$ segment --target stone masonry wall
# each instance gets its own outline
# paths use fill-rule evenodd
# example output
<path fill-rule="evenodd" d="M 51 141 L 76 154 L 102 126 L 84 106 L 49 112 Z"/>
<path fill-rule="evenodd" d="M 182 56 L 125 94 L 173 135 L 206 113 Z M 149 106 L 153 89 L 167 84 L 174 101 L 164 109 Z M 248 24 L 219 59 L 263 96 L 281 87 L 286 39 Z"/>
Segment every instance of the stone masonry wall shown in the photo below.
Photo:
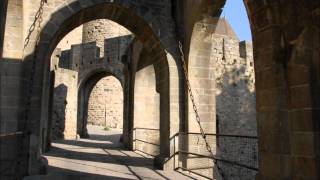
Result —
<path fill-rule="evenodd" d="M 91 21 L 83 25 L 83 35 L 82 33 L 84 43 L 95 42 L 97 47 L 100 48 L 100 57 L 103 57 L 103 64 L 107 66 L 114 67 L 119 67 L 118 69 L 122 67 L 121 58 L 124 55 L 127 48 L 132 39 L 131 32 L 122 26 L 117 23 L 110 20 L 102 19 L 98 19 L 100 20 Z M 103 125 L 114 128 L 122 128 L 123 120 L 123 90 L 121 85 L 117 79 L 113 77 L 107 77 L 100 80 L 93 89 L 91 93 L 89 101 L 88 114 L 88 123 L 98 125 Z M 120 72 L 114 72 L 118 74 Z M 107 102 L 103 102 L 105 99 Z"/>
<path fill-rule="evenodd" d="M 118 24 L 109 20 L 95 20 L 78 27 L 65 36 L 56 47 L 62 50 L 58 61 L 52 64 L 57 68 L 69 69 L 78 72 L 78 84 L 82 83 L 93 70 L 104 68 L 110 73 L 114 74 L 123 81 L 124 76 L 122 71 L 123 69 L 123 65 L 120 58 L 125 54 L 127 48 L 133 37 L 130 32 Z M 92 90 L 89 96 L 87 114 L 83 116 L 89 124 L 100 125 L 115 128 L 122 128 L 123 118 L 123 90 L 120 81 L 113 77 L 100 79 Z M 79 42 L 80 39 L 83 43 Z"/>
<path fill-rule="evenodd" d="M 215 62 L 216 90 L 217 131 L 217 134 L 253 136 L 257 136 L 257 128 L 255 102 L 255 82 L 252 52 L 252 43 L 244 41 L 239 43 L 239 40 L 234 38 L 214 33 L 212 43 L 212 53 L 210 57 L 210 60 Z M 257 167 L 258 159 L 258 148 L 257 139 L 250 138 L 224 137 L 222 136 L 217 138 L 216 142 L 217 148 L 217 156 L 224 159 L 253 167 Z M 221 162 L 217 163 L 224 176 L 228 179 L 232 179 L 237 178 L 240 174 L 243 178 L 254 179 L 257 172 L 249 170 L 245 168 Z"/>
<path fill-rule="evenodd" d="M 217 19 L 213 18 L 204 23 L 197 23 L 195 27 L 192 42 L 195 47 L 191 47 L 189 63 L 189 75 L 202 125 L 206 133 L 214 133 L 219 134 L 256 136 L 257 132 L 255 102 L 255 94 L 252 44 L 249 42 L 240 42 L 226 19 Z M 256 139 L 251 139 L 231 137 L 227 138 L 219 136 L 214 136 L 208 135 L 207 138 L 215 154 L 221 158 L 255 167 L 257 166 L 257 143 Z M 218 167 L 224 172 L 219 172 L 217 167 L 213 171 L 209 167 L 213 165 L 210 159 L 201 157 L 189 156 L 187 158 L 186 165 L 189 169 L 196 168 L 195 172 L 202 174 L 206 176 L 219 178 L 222 173 L 229 178 L 234 178 L 238 171 L 246 178 L 252 179 L 256 172 L 244 172 L 242 168 L 226 166 L 225 163 L 219 162 Z M 189 134 L 191 135 L 183 135 L 181 139 L 187 139 L 189 146 L 183 148 L 190 152 L 201 154 L 207 154 L 202 138 L 198 135 Z M 198 132 L 199 128 L 194 119 L 194 115 L 191 102 L 189 103 L 189 132 Z"/>
<path fill-rule="evenodd" d="M 83 25 L 83 41 L 84 43 L 89 42 L 96 42 L 97 46 L 101 49 L 100 53 L 100 57 L 103 57 L 104 55 L 103 47 L 108 46 L 108 44 L 105 44 L 105 39 L 108 38 L 113 38 L 132 34 L 131 32 L 122 26 L 117 23 L 110 20 L 102 19 L 98 19 L 100 20 L 91 21 Z"/>
<path fill-rule="evenodd" d="M 194 28 L 191 43 L 188 66 L 190 83 L 191 85 L 196 105 L 198 108 L 198 112 L 201 119 L 201 124 L 205 133 L 216 133 L 215 89 L 215 79 L 214 68 L 215 66 L 214 61 L 210 61 L 211 48 L 212 38 L 211 40 L 213 28 L 207 23 L 197 23 Z M 187 154 L 183 154 L 182 159 L 186 160 L 181 164 L 186 168 L 191 169 L 195 172 L 214 179 L 212 168 L 214 165 L 211 159 Z M 188 134 L 181 136 L 181 140 L 186 141 L 187 146 L 181 146 L 181 150 L 193 153 L 206 155 L 210 155 L 206 149 L 205 143 L 200 135 Z M 200 129 L 197 123 L 190 98 L 189 99 L 189 107 L 188 132 L 195 133 L 200 133 Z M 209 137 L 208 142 L 212 147 L 212 152 L 216 153 L 215 142 L 216 142 L 214 138 Z"/>
<path fill-rule="evenodd" d="M 52 119 L 52 131 L 51 129 L 53 139 L 63 138 L 68 139 L 75 139 L 77 134 L 77 93 L 77 84 L 78 80 L 77 72 L 71 70 L 65 69 L 59 69 L 61 68 L 55 70 L 54 98 L 53 106 Z"/>
<path fill-rule="evenodd" d="M 105 126 L 113 128 L 122 128 L 123 122 L 123 91 L 119 80 L 112 76 L 110 76 L 103 78 L 97 82 L 90 95 L 88 109 L 88 123 L 91 124 Z"/>
<path fill-rule="evenodd" d="M 176 43 L 174 36 L 174 22 L 172 21 L 171 10 L 171 4 L 168 0 L 160 1 L 150 1 L 146 2 L 142 1 L 101 1 L 73 0 L 69 1 L 59 0 L 47 1 L 49 2 L 45 5 L 44 12 L 44 19 L 43 24 L 44 34 L 48 33 L 49 36 L 45 36 L 44 38 L 50 38 L 54 34 L 58 36 L 74 24 L 67 20 L 72 13 L 73 16 L 80 23 L 85 22 L 92 17 L 93 18 L 104 17 L 109 18 L 124 24 L 135 32 L 139 37 L 139 39 L 148 40 L 149 44 L 145 43 L 151 51 L 155 51 L 154 55 L 156 56 L 161 53 L 164 46 L 167 51 L 172 53 L 170 61 L 170 87 L 177 88 L 169 92 L 172 99 L 178 99 L 179 94 L 180 92 L 176 85 L 179 85 L 179 78 L 176 72 L 172 78 L 171 73 L 177 71 L 177 66 L 174 62 L 176 53 L 174 44 Z M 170 103 L 170 106 L 166 107 L 174 110 L 169 111 L 170 121 L 177 121 L 171 124 L 179 124 L 179 102 L 175 101 Z M 25 27 L 30 27 L 30 22 L 31 23 L 38 6 L 39 2 L 38 0 L 29 0 L 33 4 L 30 9 L 32 10 L 26 17 L 28 20 Z M 36 118 L 32 117 L 37 115 L 33 115 L 30 119 L 36 122 L 40 121 Z M 32 95 L 38 96 L 37 92 L 42 92 L 37 90 L 36 89 Z M 41 84 L 44 81 L 40 77 L 37 83 Z M 159 41 L 163 42 L 163 47 L 159 45 Z M 30 50 L 25 52 L 29 54 L 32 50 L 32 45 Z M 167 134 L 174 134 L 179 128 L 175 128 L 176 131 Z M 43 108 L 37 104 L 37 109 Z M 42 68 L 41 62 L 40 64 L 38 69 Z M 61 23 L 65 23 L 66 26 L 62 26 Z M 123 19 L 122 15 L 128 16 Z M 36 135 L 40 134 L 34 130 Z M 99 10 L 96 10 L 103 7 L 103 10 Z M 172 91 L 179 93 L 172 94 Z M 127 7 L 136 7 L 131 9 Z M 50 20 L 58 20 L 54 22 Z M 36 86 L 34 89 L 40 88 Z M 159 70 L 166 70 L 164 68 Z M 35 144 L 39 143 L 37 140 Z M 35 160 L 31 162 L 34 164 Z M 53 39 L 54 42 L 57 39 Z M 165 61 L 162 58 L 161 61 Z M 166 65 L 160 65 L 164 67 Z M 48 27 L 52 25 L 53 27 Z"/>
<path fill-rule="evenodd" d="M 268 1 L 258 0 L 245 0 L 247 10 L 254 38 L 257 98 L 257 102 L 259 129 L 260 165 L 258 179 L 319 179 L 319 160 L 318 156 L 319 128 L 319 59 L 319 10 L 320 6 L 319 1 L 303 1 L 281 0 Z M 26 129 L 31 131 L 29 149 L 22 151 L 28 153 L 28 161 L 24 161 L 21 166 L 29 175 L 38 173 L 41 165 L 38 161 L 40 157 L 41 133 L 42 124 L 47 121 L 40 121 L 43 107 L 41 103 L 41 91 L 43 79 L 41 75 L 45 66 L 43 62 L 50 62 L 44 58 L 47 54 L 40 55 L 36 60 L 35 85 L 30 94 L 26 91 L 28 87 L 30 74 L 30 57 L 23 57 L 32 53 L 36 36 L 36 31 L 32 33 L 30 44 L 24 49 L 23 44 L 30 26 L 34 21 L 34 17 L 38 9 L 40 0 L 10 0 L 9 3 L 5 30 L 3 54 L 5 58 L 1 63 L 1 132 L 8 133 Z M 176 5 L 169 0 L 159 1 L 142 1 L 134 0 L 130 1 L 72 0 L 48 0 L 44 8 L 42 32 L 45 36 L 38 47 L 40 51 L 49 47 L 44 42 L 55 41 L 55 35 L 59 32 L 66 30 L 64 25 L 71 26 L 78 21 L 84 22 L 88 16 L 102 16 L 106 9 L 102 5 L 107 3 L 115 6 L 107 16 L 118 21 L 124 22 L 133 29 L 137 26 L 136 32 L 142 32 L 139 36 L 145 39 L 151 33 L 145 33 L 135 17 L 131 19 L 130 15 L 139 14 L 161 39 L 161 42 L 167 38 L 175 39 L 172 32 L 182 25 L 181 34 L 191 36 L 193 21 L 200 20 L 196 17 L 207 17 L 207 13 L 218 15 L 223 5 L 223 0 L 208 4 L 206 0 L 186 0 L 177 2 L 186 2 L 182 7 L 170 9 L 170 5 Z M 170 21 L 172 17 L 171 12 L 175 14 L 184 13 L 186 17 L 186 23 L 166 23 L 166 19 Z M 20 125 L 24 124 L 24 112 L 29 109 L 33 109 L 28 114 L 28 128 L 20 129 Z M 6 154 L 0 156 L 12 159 L 12 151 L 21 149 L 16 145 L 13 149 L 5 149 Z M 160 31 L 170 32 L 168 36 L 160 36 Z M 74 21 L 65 21 L 72 15 L 76 15 Z M 171 47 L 174 43 L 164 43 L 165 48 Z M 174 104 L 170 102 L 170 110 L 174 108 Z M 11 162 L 9 167 L 20 163 Z M 12 167 L 14 174 L 21 174 L 13 168 Z M 175 114 L 170 112 L 170 121 Z M 190 45 L 187 40 L 186 47 Z M 211 4 L 214 8 L 208 8 Z"/>
<path fill-rule="evenodd" d="M 155 156 L 159 154 L 160 146 L 160 96 L 158 92 L 157 94 L 156 87 L 155 74 L 154 67 L 151 65 L 147 67 L 137 72 L 136 71 L 136 76 L 134 92 L 134 149 L 145 153 L 150 155 Z"/>
<path fill-rule="evenodd" d="M 109 67 L 116 67 L 123 62 L 121 60 L 125 52 L 133 37 L 130 32 L 116 23 L 108 20 L 96 20 L 83 25 L 83 44 L 73 44 L 71 50 L 63 51 L 60 60 L 60 66 L 78 71 L 79 75 L 79 83 L 83 79 L 88 72 L 94 69 L 97 65 Z M 160 114 L 160 97 L 156 90 L 155 74 L 154 67 L 151 66 L 143 70 L 137 72 L 135 90 L 135 105 L 134 136 L 134 145 L 135 150 L 141 151 L 147 154 L 155 156 L 159 154 L 160 148 L 160 120 L 159 122 Z M 105 126 L 116 128 L 122 128 L 123 118 L 123 90 L 119 80 L 111 76 L 100 79 L 92 89 L 88 103 L 88 111 L 87 122 L 90 124 Z M 100 58 L 96 55 L 100 54 Z M 114 73 L 120 73 L 116 71 Z"/>
<path fill-rule="evenodd" d="M 61 48 L 59 49 L 64 50 L 71 49 L 71 46 L 75 44 L 80 44 L 82 43 L 82 39 L 83 25 L 81 25 L 70 32 L 64 37 L 63 38 L 59 43 L 56 48 Z"/>
<path fill-rule="evenodd" d="M 252 46 L 250 42 L 240 42 L 236 39 L 218 34 L 214 34 L 213 37 L 212 53 L 210 59 L 211 61 L 215 61 L 216 91 L 217 127 L 218 134 L 249 135 L 256 136 L 257 132 L 256 121 L 255 98 L 255 91 L 254 82 L 255 84 L 252 50 Z"/>

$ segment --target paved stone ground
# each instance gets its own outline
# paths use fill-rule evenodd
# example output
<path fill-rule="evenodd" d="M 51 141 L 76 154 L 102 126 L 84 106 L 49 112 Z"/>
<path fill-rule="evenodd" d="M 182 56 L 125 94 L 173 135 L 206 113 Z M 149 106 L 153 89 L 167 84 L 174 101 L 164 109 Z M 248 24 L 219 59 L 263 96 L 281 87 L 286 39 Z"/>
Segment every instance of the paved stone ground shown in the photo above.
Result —
<path fill-rule="evenodd" d="M 116 130 L 104 131 L 100 126 L 88 126 L 88 131 L 90 135 L 90 139 L 81 139 L 77 141 L 73 140 L 60 140 L 53 143 L 51 151 L 44 156 L 48 159 L 49 168 L 48 166 L 48 175 L 26 177 L 25 180 L 87 180 L 92 179 L 96 180 L 115 179 L 175 179 L 173 180 L 194 179 L 190 176 L 186 176 L 176 171 L 167 171 L 155 170 L 152 165 L 153 162 L 151 158 L 148 158 L 132 151 L 124 150 L 121 143 L 119 141 L 121 130 Z"/>

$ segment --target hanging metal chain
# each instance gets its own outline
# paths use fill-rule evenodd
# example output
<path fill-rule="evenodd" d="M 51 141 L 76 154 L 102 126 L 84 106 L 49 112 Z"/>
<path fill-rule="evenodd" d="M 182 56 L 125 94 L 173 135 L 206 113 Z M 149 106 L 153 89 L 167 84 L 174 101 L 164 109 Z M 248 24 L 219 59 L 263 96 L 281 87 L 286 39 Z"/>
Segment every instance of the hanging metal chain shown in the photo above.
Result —
<path fill-rule="evenodd" d="M 187 67 L 183 50 L 183 47 L 180 41 L 179 43 L 179 49 L 181 54 L 181 58 L 183 69 L 184 74 L 187 87 L 189 93 L 190 99 L 192 103 L 193 110 L 195 114 L 195 119 L 197 123 L 200 130 L 201 135 L 204 140 L 206 149 L 210 154 L 211 155 L 214 162 L 215 165 L 216 163 L 216 166 L 220 175 L 221 175 L 222 179 L 225 179 L 224 175 L 221 168 L 218 166 L 217 161 L 211 147 L 208 142 L 207 137 L 201 124 L 201 120 L 199 115 L 197 106 L 196 105 L 195 100 L 191 86 L 189 79 Z"/>
<path fill-rule="evenodd" d="M 36 66 L 36 62 L 37 50 L 39 43 L 40 40 L 41 26 L 43 19 L 43 8 L 47 0 L 41 0 L 39 8 L 35 15 L 33 22 L 30 27 L 28 31 L 28 34 L 24 42 L 24 51 L 28 45 L 30 41 L 30 38 L 32 34 L 35 30 L 36 28 L 36 37 L 34 49 L 34 52 L 32 56 L 32 64 L 30 74 L 29 88 L 27 93 L 27 106 L 25 110 L 25 116 L 24 129 L 26 129 L 28 118 L 29 110 L 31 102 L 32 90 L 34 82 L 35 70 Z M 25 58 L 24 56 L 23 59 Z"/>
<path fill-rule="evenodd" d="M 41 0 L 40 3 L 40 5 L 38 11 L 36 12 L 35 17 L 33 21 L 33 22 L 29 28 L 27 37 L 26 38 L 24 42 L 24 51 L 28 44 L 29 44 L 31 35 L 34 31 L 36 27 L 37 21 L 38 23 L 37 30 L 36 45 L 38 44 L 40 37 L 41 24 L 43 20 L 43 8 L 45 3 L 47 3 L 47 0 Z"/>

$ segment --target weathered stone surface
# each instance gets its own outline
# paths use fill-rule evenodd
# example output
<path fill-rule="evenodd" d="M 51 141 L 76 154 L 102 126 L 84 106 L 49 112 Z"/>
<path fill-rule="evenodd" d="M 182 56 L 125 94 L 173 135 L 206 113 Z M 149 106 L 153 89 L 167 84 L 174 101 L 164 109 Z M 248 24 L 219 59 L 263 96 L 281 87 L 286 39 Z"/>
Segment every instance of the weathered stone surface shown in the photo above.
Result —
<path fill-rule="evenodd" d="M 108 42 L 104 42 L 106 38 L 110 39 L 115 38 L 116 40 L 120 40 L 116 38 L 122 36 L 130 35 L 132 34 L 129 30 L 124 27 L 113 21 L 103 19 L 97 20 L 86 23 L 83 26 L 83 42 L 96 42 L 97 46 L 101 49 L 100 53 L 100 57 L 104 57 L 105 55 L 105 51 L 110 51 L 115 53 L 115 52 L 111 46 L 114 45 L 118 45 L 115 43 L 111 43 L 109 46 Z M 118 50 L 122 50 L 125 48 L 121 48 Z M 102 48 L 105 47 L 107 48 Z M 124 53 L 119 53 L 122 54 Z"/>
<path fill-rule="evenodd" d="M 154 67 L 151 65 L 141 70 L 136 73 L 135 81 L 134 110 L 134 149 L 145 153 L 150 155 L 155 156 L 159 155 L 160 147 L 160 94 L 156 90 L 156 82 Z"/>
<path fill-rule="evenodd" d="M 47 121 L 49 91 L 47 86 L 50 57 L 58 41 L 72 29 L 93 19 L 109 18 L 130 29 L 143 44 L 143 49 L 136 59 L 142 59 L 139 68 L 143 68 L 153 63 L 160 65 L 156 69 L 157 84 L 160 95 L 160 123 L 161 141 L 160 152 L 165 152 L 166 157 L 173 155 L 170 147 L 176 147 L 167 142 L 176 132 L 183 131 L 187 132 L 190 124 L 188 120 L 188 100 L 183 79 L 177 46 L 177 40 L 183 42 L 186 57 L 197 59 L 187 65 L 201 68 L 214 65 L 209 56 L 210 36 L 193 34 L 194 25 L 203 32 L 212 28 L 206 20 L 219 15 L 225 1 L 194 0 L 160 1 L 117 0 L 113 1 L 101 0 L 51 0 L 44 4 L 42 23 L 39 31 L 37 23 L 32 27 L 41 0 L 12 0 L 0 2 L 8 5 L 7 9 L 1 12 L 1 23 L 0 42 L 2 49 L 1 64 L 1 94 L 1 132 L 8 133 L 18 130 L 30 132 L 30 144 L 13 143 L 15 149 L 29 155 L 19 163 L 13 162 L 16 166 L 11 167 L 15 180 L 26 174 L 35 174 L 41 171 L 41 155 Z M 259 143 L 259 170 L 258 179 L 319 179 L 319 111 L 320 104 L 319 53 L 319 10 L 320 6 L 319 1 L 266 0 L 244 0 L 253 34 L 257 103 L 257 119 Z M 212 107 L 215 102 L 214 97 L 215 83 L 206 87 L 212 90 L 195 92 L 198 99 L 205 100 L 202 106 Z M 215 132 L 215 110 L 209 113 L 201 112 L 206 118 L 206 131 Z M 190 70 L 194 74 L 207 79 L 203 80 L 191 80 L 200 89 L 215 80 L 208 79 L 213 76 Z M 11 64 L 18 67 L 6 72 L 11 76 L 5 75 L 4 61 L 20 62 Z M 126 100 L 130 101 L 135 93 L 128 90 Z M 39 32 L 41 32 L 39 46 L 35 46 Z M 194 47 L 199 48 L 197 53 L 192 52 Z M 133 118 L 133 113 L 125 115 Z M 208 92 L 204 96 L 198 93 Z M 133 133 L 129 128 L 127 134 Z M 3 13 L 7 18 L 3 21 Z M 205 26 L 197 26 L 203 22 Z M 130 109 L 127 111 L 133 111 L 131 103 Z M 305 145 L 306 151 L 300 147 Z M 197 39 L 193 43 L 190 39 Z M 134 76 L 134 72 L 129 75 Z"/>
<path fill-rule="evenodd" d="M 103 126 L 114 128 L 123 129 L 123 109 L 124 105 L 123 100 L 123 90 L 119 80 L 114 77 L 110 76 L 101 79 L 97 83 L 92 90 L 89 100 L 88 109 L 88 121 L 87 119 L 88 124 L 98 125 Z"/>
<path fill-rule="evenodd" d="M 78 76 L 77 72 L 71 70 L 65 69 L 57 69 L 55 72 L 55 78 L 54 93 L 53 97 L 54 99 L 53 103 L 52 122 L 52 138 L 55 139 L 61 138 L 68 139 L 76 139 L 77 133 L 77 90 Z"/>
<path fill-rule="evenodd" d="M 235 136 L 240 135 L 253 136 L 257 136 L 257 131 L 255 103 L 255 82 L 252 44 L 249 42 L 240 42 L 225 18 L 220 19 L 207 19 L 206 22 L 196 24 L 194 31 L 194 35 L 191 41 L 193 45 L 190 50 L 189 63 L 189 77 L 202 125 L 206 133 L 226 134 Z M 249 164 L 253 166 L 257 166 L 258 154 L 257 145 L 257 141 L 252 141 L 239 138 L 227 138 L 215 137 L 209 140 L 213 152 L 219 157 L 240 163 Z M 212 169 L 203 167 L 209 167 L 214 166 L 208 158 L 203 158 L 187 157 L 187 168 L 193 168 L 197 167 L 202 169 L 196 172 L 213 178 Z M 245 169 L 229 166 L 224 163 L 220 163 L 220 168 L 223 172 L 225 177 L 229 179 L 239 176 L 239 172 L 244 177 L 251 179 L 256 175 L 255 171 L 248 173 Z M 185 150 L 200 154 L 207 154 L 205 145 L 199 145 L 199 136 L 189 135 L 187 141 L 189 145 Z M 193 111 L 191 101 L 189 101 L 189 132 L 199 132 L 199 127 L 195 120 L 195 115 Z M 238 154 L 241 152 L 252 152 L 249 154 Z M 239 157 L 244 161 L 238 162 Z M 233 152 L 227 151 L 234 148 Z M 242 142 L 247 140 L 247 143 Z"/>

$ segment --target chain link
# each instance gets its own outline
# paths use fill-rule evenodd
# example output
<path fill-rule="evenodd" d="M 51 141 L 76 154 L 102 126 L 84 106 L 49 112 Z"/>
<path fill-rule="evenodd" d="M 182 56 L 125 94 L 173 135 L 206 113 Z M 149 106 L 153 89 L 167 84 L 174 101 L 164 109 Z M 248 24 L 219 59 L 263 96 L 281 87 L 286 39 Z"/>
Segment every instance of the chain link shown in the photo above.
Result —
<path fill-rule="evenodd" d="M 183 51 L 183 47 L 180 41 L 179 44 L 179 49 L 181 54 L 181 58 L 183 69 L 184 74 L 187 87 L 189 94 L 190 99 L 192 104 L 193 110 L 195 114 L 195 119 L 197 123 L 200 130 L 201 135 L 204 140 L 206 149 L 212 157 L 213 160 L 216 165 L 218 171 L 222 178 L 223 179 L 225 179 L 224 175 L 221 168 L 218 166 L 217 161 L 210 145 L 208 141 L 204 130 L 201 124 L 201 120 L 199 115 L 197 106 L 196 105 L 195 100 L 191 86 L 188 73 L 187 66 L 185 61 L 185 57 Z"/>
<path fill-rule="evenodd" d="M 24 50 L 28 45 L 30 41 L 30 38 L 36 27 L 37 21 L 38 23 L 37 30 L 36 45 L 36 47 L 39 42 L 40 38 L 40 36 L 41 24 L 43 20 L 43 10 L 44 4 L 48 1 L 46 0 L 41 0 L 39 8 L 35 15 L 33 22 L 29 28 L 27 37 L 26 38 L 24 42 Z"/>

